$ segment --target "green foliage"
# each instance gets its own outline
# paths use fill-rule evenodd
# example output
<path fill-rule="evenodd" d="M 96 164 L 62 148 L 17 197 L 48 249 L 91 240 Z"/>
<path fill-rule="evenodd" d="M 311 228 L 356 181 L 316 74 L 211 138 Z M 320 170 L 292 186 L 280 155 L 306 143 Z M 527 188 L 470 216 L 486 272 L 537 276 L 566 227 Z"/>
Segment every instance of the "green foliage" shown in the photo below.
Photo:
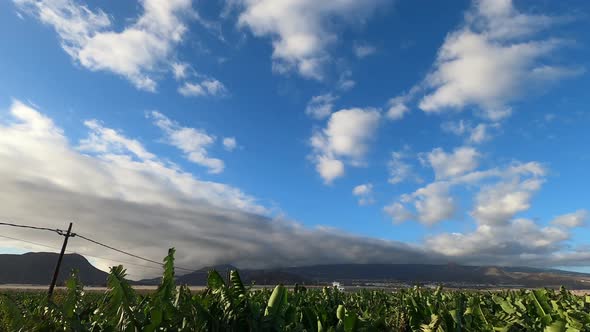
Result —
<path fill-rule="evenodd" d="M 590 331 L 590 296 L 577 296 L 563 289 L 557 291 L 546 289 L 492 292 L 460 291 L 445 291 L 440 287 L 434 290 L 417 287 L 392 292 L 371 290 L 362 290 L 354 292 L 341 292 L 334 288 L 310 289 L 298 285 L 291 291 L 281 284 L 272 289 L 253 289 L 244 285 L 237 271 L 230 271 L 227 283 L 216 270 L 209 273 L 207 290 L 193 294 L 186 285 L 176 286 L 174 270 L 174 249 L 170 249 L 164 261 L 164 270 L 161 283 L 154 293 L 146 295 L 137 294 L 126 280 L 126 273 L 122 266 L 112 267 L 107 282 L 108 291 L 102 294 L 84 292 L 75 270 L 66 284 L 66 291 L 56 293 L 53 302 L 48 302 L 44 293 L 14 293 L 0 294 L 0 331 L 306 331 L 313 332 L 392 331 L 474 332 L 479 331 L 530 331 L 563 332 Z"/>
<path fill-rule="evenodd" d="M 3 323 L 0 325 L 5 331 L 11 330 L 16 331 L 20 329 L 24 325 L 24 321 L 22 315 L 21 309 L 17 305 L 11 298 L 6 295 L 0 295 L 0 323 Z"/>

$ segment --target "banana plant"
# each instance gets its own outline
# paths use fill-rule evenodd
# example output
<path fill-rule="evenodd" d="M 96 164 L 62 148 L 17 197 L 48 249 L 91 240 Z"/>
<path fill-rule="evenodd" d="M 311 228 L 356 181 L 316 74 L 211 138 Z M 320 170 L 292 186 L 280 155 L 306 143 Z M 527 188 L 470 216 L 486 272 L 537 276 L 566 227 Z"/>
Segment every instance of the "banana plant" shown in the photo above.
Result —
<path fill-rule="evenodd" d="M 526 331 L 567 332 L 590 331 L 590 296 L 579 296 L 562 288 L 558 290 L 545 289 L 498 291 L 458 291 L 417 287 L 392 291 L 363 290 L 351 292 L 343 292 L 331 287 L 320 289 L 305 288 L 297 284 L 292 291 L 280 284 L 273 289 L 255 289 L 244 285 L 238 271 L 230 271 L 227 283 L 216 270 L 209 273 L 206 290 L 194 293 L 185 285 L 177 286 L 174 271 L 175 250 L 171 248 L 164 259 L 162 280 L 155 293 L 143 295 L 135 292 L 126 278 L 126 270 L 121 266 L 111 267 L 107 282 L 108 290 L 104 293 L 86 293 L 75 270 L 66 283 L 66 290 L 57 292 L 51 302 L 43 293 L 0 293 L 0 331 L 97 331 L 180 331 L 241 331 L 272 332 L 276 331 L 321 332 L 423 331 L 434 332 L 505 332 Z"/>

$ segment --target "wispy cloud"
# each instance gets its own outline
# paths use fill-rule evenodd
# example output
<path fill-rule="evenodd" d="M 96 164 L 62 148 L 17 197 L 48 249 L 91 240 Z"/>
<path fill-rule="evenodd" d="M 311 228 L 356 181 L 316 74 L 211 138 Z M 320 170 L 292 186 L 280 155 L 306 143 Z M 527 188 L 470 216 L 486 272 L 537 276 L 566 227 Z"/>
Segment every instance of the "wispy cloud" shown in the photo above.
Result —
<path fill-rule="evenodd" d="M 558 226 L 569 228 L 580 227 L 585 225 L 590 215 L 590 213 L 586 210 L 581 209 L 572 213 L 570 213 L 558 216 L 551 221 L 552 224 Z"/>
<path fill-rule="evenodd" d="M 75 231 L 104 241 L 113 246 L 155 259 L 163 256 L 169 247 L 177 247 L 177 264 L 197 268 L 213 264 L 231 263 L 240 267 L 257 268 L 283 266 L 287 261 L 292 265 L 304 265 L 325 263 L 376 262 L 434 262 L 440 259 L 437 255 L 430 255 L 419 247 L 398 242 L 360 237 L 329 228 L 308 228 L 288 220 L 275 217 L 253 197 L 236 188 L 223 183 L 203 181 L 151 153 L 138 141 L 104 126 L 90 126 L 90 137 L 82 142 L 104 140 L 103 148 L 92 149 L 92 154 L 84 154 L 69 144 L 64 132 L 49 118 L 31 107 L 15 101 L 10 109 L 10 122 L 0 124 L 0 198 L 5 203 L 0 215 L 5 220 L 55 228 L 73 219 Z M 73 238 L 67 246 L 80 253 L 127 261 L 132 259 L 114 252 L 105 254 L 103 249 Z M 15 230 L 15 236 L 43 243 L 46 235 Z M 153 270 L 130 265 L 128 268 L 135 277 L 149 276 Z M 96 263 L 104 269 L 113 262 L 98 259 Z M 22 247 L 23 244 L 2 240 L 3 245 Z M 138 160 L 137 154 L 145 156 Z"/>
<path fill-rule="evenodd" d="M 508 166 L 476 171 L 476 153 L 463 153 L 462 147 L 449 154 L 436 149 L 426 158 L 436 175 L 436 180 L 410 193 L 401 195 L 399 199 L 384 207 L 384 212 L 390 216 L 395 223 L 406 221 L 415 221 L 428 225 L 459 218 L 460 204 L 456 191 L 461 191 L 473 200 L 469 214 L 475 223 L 475 229 L 471 231 L 444 232 L 427 236 L 424 243 L 425 248 L 457 261 L 473 264 L 518 265 L 539 266 L 572 265 L 582 265 L 590 256 L 583 252 L 580 247 L 572 247 L 570 242 L 571 228 L 582 226 L 588 214 L 584 209 L 556 217 L 548 226 L 521 216 L 530 209 L 533 197 L 541 188 L 546 179 L 547 169 L 537 162 L 521 163 L 516 162 Z"/>
<path fill-rule="evenodd" d="M 155 125 L 164 131 L 166 135 L 166 142 L 176 147 L 185 153 L 185 157 L 192 162 L 202 166 L 208 168 L 210 173 L 217 174 L 222 172 L 225 166 L 224 162 L 220 159 L 210 157 L 208 153 L 207 148 L 213 144 L 217 138 L 203 130 L 189 127 L 184 127 L 173 121 L 158 111 L 147 112 L 148 117 L 153 119 Z"/>
<path fill-rule="evenodd" d="M 305 110 L 305 113 L 313 118 L 318 119 L 323 119 L 331 115 L 334 107 L 334 103 L 338 97 L 332 95 L 328 93 L 329 94 L 318 95 L 313 97 L 308 103 Z"/>
<path fill-rule="evenodd" d="M 225 86 L 220 81 L 213 79 L 206 79 L 198 83 L 186 82 L 178 88 L 178 92 L 182 95 L 187 97 L 202 96 L 221 96 L 226 94 L 227 90 Z"/>
<path fill-rule="evenodd" d="M 465 137 L 466 143 L 479 144 L 488 141 L 493 137 L 493 132 L 497 132 L 500 128 L 500 123 L 480 123 L 474 126 L 470 122 L 463 120 L 458 121 L 449 121 L 441 123 L 441 129 L 447 133 L 451 133 L 455 135 Z"/>
<path fill-rule="evenodd" d="M 358 204 L 362 206 L 374 204 L 375 202 L 374 198 L 373 197 L 373 185 L 370 183 L 366 183 L 364 184 L 358 185 L 353 188 L 353 195 L 357 197 L 358 199 Z"/>
<path fill-rule="evenodd" d="M 388 182 L 393 185 L 401 183 L 408 180 L 412 179 L 419 182 L 421 181 L 420 177 L 414 172 L 411 164 L 407 160 L 409 159 L 408 150 L 410 148 L 406 148 L 400 151 L 395 151 L 391 153 L 391 158 L 388 162 L 387 166 L 389 175 Z"/>
<path fill-rule="evenodd" d="M 225 137 L 222 142 L 225 149 L 229 151 L 233 151 L 234 150 L 238 147 L 237 144 L 235 137 Z"/>
<path fill-rule="evenodd" d="M 424 162 L 429 164 L 433 169 L 435 173 L 436 179 L 443 179 L 460 175 L 473 170 L 478 167 L 478 159 L 480 158 L 480 154 L 474 147 L 460 147 L 455 149 L 450 154 L 440 148 L 436 148 L 430 152 L 425 154 L 423 160 Z"/>
<path fill-rule="evenodd" d="M 401 105 L 418 98 L 418 107 L 427 113 L 438 113 L 450 110 L 461 110 L 469 106 L 475 106 L 481 116 L 492 121 L 497 121 L 507 117 L 512 113 L 511 103 L 540 85 L 577 75 L 585 70 L 580 67 L 569 67 L 551 63 L 551 56 L 569 45 L 566 40 L 541 36 L 539 32 L 567 21 L 565 18 L 523 13 L 517 10 L 510 0 L 480 0 L 474 2 L 470 10 L 466 13 L 464 22 L 459 28 L 449 34 L 440 48 L 435 62 L 431 71 L 422 82 L 412 89 L 422 92 L 402 96 Z M 397 110 L 404 107 L 397 105 Z"/>
<path fill-rule="evenodd" d="M 355 43 L 354 47 L 353 48 L 354 53 L 357 58 L 364 58 L 373 54 L 377 52 L 377 48 L 376 47 L 369 44 L 363 43 Z"/>
<path fill-rule="evenodd" d="M 119 132 L 113 129 L 104 127 L 97 119 L 84 121 L 85 126 L 89 128 L 90 132 L 87 138 L 81 140 L 78 149 L 85 152 L 96 153 L 100 154 L 113 153 L 130 152 L 136 157 L 142 160 L 148 160 L 156 158 L 152 153 L 148 152 L 139 141 L 133 139 L 129 139 Z"/>
<path fill-rule="evenodd" d="M 539 189 L 547 170 L 539 163 L 533 162 L 523 164 L 519 163 L 503 168 L 495 168 L 479 171 L 477 169 L 481 155 L 478 151 L 470 147 L 459 147 L 448 153 L 440 149 L 434 149 L 431 153 L 422 154 L 421 161 L 431 167 L 435 175 L 435 180 L 418 189 L 411 193 L 401 195 L 399 199 L 383 209 L 397 222 L 416 220 L 422 223 L 430 225 L 455 217 L 458 210 L 458 203 L 451 191 L 458 188 L 471 189 L 480 188 L 474 198 L 475 204 L 470 214 L 477 220 L 490 224 L 494 220 L 500 220 L 505 222 L 519 212 L 526 211 L 529 207 L 528 203 L 535 192 Z"/>
<path fill-rule="evenodd" d="M 248 27 L 254 35 L 262 37 L 272 37 L 273 49 L 272 59 L 274 71 L 281 73 L 296 71 L 303 77 L 321 80 L 324 76 L 323 67 L 332 60 L 328 48 L 338 40 L 333 21 L 340 21 L 348 24 L 353 23 L 359 24 L 365 18 L 370 16 L 383 1 L 379 0 L 357 1 L 346 0 L 340 1 L 319 2 L 310 0 L 296 1 L 250 0 L 234 0 L 233 2 L 240 10 L 238 24 L 243 27 Z"/>
<path fill-rule="evenodd" d="M 163 2 L 156 0 L 141 1 L 143 12 L 129 25 L 119 32 L 115 31 L 109 16 L 100 9 L 92 10 L 87 6 L 71 0 L 13 0 L 21 11 L 31 14 L 45 24 L 52 26 L 59 35 L 63 49 L 76 61 L 92 71 L 108 71 L 123 76 L 139 89 L 155 92 L 158 71 L 168 68 L 173 61 L 171 57 L 176 46 L 182 41 L 187 29 L 185 22 L 191 15 L 191 0 L 176 0 Z"/>

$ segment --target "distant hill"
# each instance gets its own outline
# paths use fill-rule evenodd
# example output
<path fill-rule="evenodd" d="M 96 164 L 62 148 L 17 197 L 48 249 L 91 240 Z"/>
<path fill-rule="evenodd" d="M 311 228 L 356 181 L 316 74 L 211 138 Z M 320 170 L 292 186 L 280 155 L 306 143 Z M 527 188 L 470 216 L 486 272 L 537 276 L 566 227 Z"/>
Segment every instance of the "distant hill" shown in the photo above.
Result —
<path fill-rule="evenodd" d="M 240 269 L 240 275 L 244 283 L 261 285 L 290 284 L 323 285 L 338 281 L 345 285 L 359 285 L 440 284 L 452 287 L 555 287 L 563 285 L 571 289 L 590 289 L 590 274 L 571 272 L 552 269 L 541 269 L 526 267 L 471 266 L 453 264 L 430 265 L 426 264 L 334 264 L 268 269 Z M 0 254 L 0 284 L 24 284 L 49 285 L 58 254 L 41 252 L 18 255 Z M 94 267 L 82 256 L 75 254 L 65 254 L 59 276 L 58 285 L 62 285 L 73 267 L 78 269 L 81 280 L 86 285 L 106 285 L 107 273 Z M 229 270 L 237 269 L 230 265 L 217 265 L 202 268 L 194 272 L 182 275 L 177 272 L 177 283 L 199 286 L 206 285 L 208 272 L 214 268 L 226 279 Z M 156 285 L 160 283 L 160 277 L 131 282 L 140 285 Z"/>
<path fill-rule="evenodd" d="M 0 254 L 0 284 L 18 284 L 49 285 L 51 281 L 59 254 L 55 253 L 40 252 L 34 253 L 32 252 L 19 255 L 15 254 Z M 107 278 L 108 274 L 96 268 L 83 256 L 76 254 L 65 254 L 60 269 L 57 285 L 63 285 L 65 280 L 69 277 L 71 269 L 79 269 L 79 276 L 83 284 L 88 285 L 106 285 Z"/>
<path fill-rule="evenodd" d="M 259 270 L 245 269 L 240 270 L 240 274 L 245 284 L 271 285 L 280 283 L 287 284 L 328 284 L 335 280 L 347 285 L 357 285 L 399 283 L 411 284 L 422 283 L 443 284 L 454 287 L 557 287 L 563 285 L 571 289 L 585 289 L 590 288 L 590 274 L 579 273 L 550 269 L 540 269 L 525 267 L 467 266 L 452 264 L 432 265 L 428 264 L 334 264 Z M 206 285 L 208 270 L 215 269 L 225 278 L 228 270 L 236 268 L 229 265 L 222 265 L 203 268 L 197 271 L 177 277 L 179 283 L 191 285 Z M 160 278 L 137 281 L 138 284 L 159 284 Z"/>
<path fill-rule="evenodd" d="M 327 282 L 334 280 L 350 284 L 356 284 L 380 282 L 398 282 L 411 284 L 418 283 L 441 283 L 459 286 L 464 285 L 495 286 L 548 287 L 556 287 L 562 285 L 573 289 L 590 288 L 590 274 L 571 272 L 552 269 L 539 269 L 527 267 L 470 266 L 451 264 L 432 265 L 428 264 L 340 264 L 336 265 L 321 265 L 280 269 L 286 272 L 303 276 L 315 282 Z"/>
<path fill-rule="evenodd" d="M 302 284 L 310 284 L 312 281 L 301 275 L 276 269 L 262 270 L 239 269 L 240 277 L 245 284 L 272 285 L 281 283 L 284 284 L 293 284 L 297 283 Z M 208 271 L 212 270 L 218 271 L 223 278 L 227 281 L 227 275 L 230 270 L 237 270 L 237 268 L 231 265 L 218 265 L 216 266 L 208 266 L 194 272 L 182 275 L 177 277 L 177 283 L 191 285 L 196 285 L 203 286 L 207 284 Z M 156 285 L 160 283 L 161 278 L 156 278 L 152 279 L 146 279 L 138 281 L 137 284 L 148 285 Z"/>

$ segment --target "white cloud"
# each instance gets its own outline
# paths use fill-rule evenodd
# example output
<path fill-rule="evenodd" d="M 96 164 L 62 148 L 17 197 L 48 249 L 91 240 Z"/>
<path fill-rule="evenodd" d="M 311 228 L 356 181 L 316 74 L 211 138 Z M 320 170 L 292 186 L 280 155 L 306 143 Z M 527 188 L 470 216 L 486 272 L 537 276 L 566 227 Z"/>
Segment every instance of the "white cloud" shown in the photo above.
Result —
<path fill-rule="evenodd" d="M 476 126 L 472 130 L 468 139 L 469 142 L 476 143 L 481 143 L 490 139 L 489 129 L 488 131 L 489 126 L 486 124 L 481 123 Z"/>
<path fill-rule="evenodd" d="M 329 156 L 319 155 L 316 160 L 316 169 L 322 178 L 324 179 L 325 183 L 329 184 L 333 182 L 333 180 L 344 175 L 344 164 L 342 161 L 328 157 Z"/>
<path fill-rule="evenodd" d="M 226 87 L 220 81 L 213 79 L 206 79 L 198 83 L 186 82 L 178 88 L 178 92 L 182 95 L 187 97 L 192 96 L 215 96 L 226 95 L 227 91 Z"/>
<path fill-rule="evenodd" d="M 225 85 L 216 79 L 200 74 L 194 70 L 190 64 L 183 62 L 175 62 L 171 64 L 171 69 L 175 79 L 179 82 L 179 86 L 177 90 L 180 94 L 186 97 L 224 96 L 227 95 L 228 91 Z M 199 82 L 195 82 L 195 80 L 199 80 Z"/>
<path fill-rule="evenodd" d="M 200 181 L 161 160 L 147 150 L 139 141 L 128 138 L 120 132 L 103 126 L 97 121 L 86 121 L 86 125 L 89 129 L 89 136 L 81 140 L 77 148 L 71 148 L 62 130 L 50 119 L 31 107 L 15 100 L 10 109 L 10 114 L 17 121 L 0 127 L 0 152 L 5 163 L 2 163 L 3 176 L 9 173 L 12 176 L 3 180 L 29 179 L 31 184 L 41 185 L 45 183 L 62 187 L 80 194 L 89 194 L 122 199 L 138 203 L 159 204 L 166 206 L 177 206 L 176 198 L 192 196 L 218 206 L 228 206 L 262 214 L 266 209 L 254 203 L 252 198 L 231 187 L 216 183 Z M 88 155 L 80 153 L 80 149 L 92 153 Z M 16 166 L 19 160 L 23 161 L 21 167 Z"/>
<path fill-rule="evenodd" d="M 236 137 L 225 137 L 222 142 L 225 149 L 229 151 L 232 151 L 236 149 L 237 147 L 237 142 L 235 138 Z"/>
<path fill-rule="evenodd" d="M 551 224 L 558 226 L 569 228 L 573 228 L 583 226 L 589 218 L 589 214 L 587 210 L 579 210 L 572 213 L 562 215 L 558 216 L 551 221 Z"/>
<path fill-rule="evenodd" d="M 358 204 L 362 206 L 367 205 L 373 204 L 374 203 L 374 199 L 372 195 L 373 191 L 373 185 L 370 183 L 365 183 L 367 184 L 362 184 L 357 186 L 353 188 L 353 195 L 357 197 L 358 199 Z"/>
<path fill-rule="evenodd" d="M 91 130 L 88 137 L 81 140 L 78 149 L 82 151 L 103 154 L 113 152 L 130 152 L 138 158 L 142 160 L 148 160 L 153 159 L 156 157 L 144 148 L 141 143 L 136 140 L 126 138 L 125 136 L 113 129 L 104 127 L 98 120 L 89 120 L 84 122 L 85 126 Z"/>
<path fill-rule="evenodd" d="M 53 121 L 25 104 L 15 101 L 10 108 L 10 117 L 0 124 L 0 200 L 4 203 L 0 216 L 4 220 L 44 227 L 63 227 L 67 220 L 75 220 L 74 231 L 154 260 L 163 256 L 169 246 L 177 247 L 177 264 L 195 268 L 220 263 L 231 263 L 243 268 L 254 268 L 284 266 L 285 260 L 294 265 L 337 263 L 441 263 L 452 261 L 468 264 L 551 266 L 586 265 L 590 256 L 579 247 L 573 247 L 567 242 L 571 231 L 567 228 L 580 223 L 558 222 L 556 226 L 543 227 L 528 219 L 504 215 L 511 219 L 501 223 L 479 223 L 474 232 L 438 234 L 427 238 L 422 246 L 355 236 L 327 228 L 311 229 L 284 219 L 271 217 L 269 211 L 254 198 L 227 184 L 199 180 L 190 174 L 152 154 L 138 141 L 102 125 L 89 127 L 89 137 L 82 140 L 102 148 L 91 149 L 92 154 L 82 154 L 75 146 L 71 146 L 63 130 L 55 125 Z M 543 177 L 546 171 L 536 162 L 463 174 L 445 181 L 451 186 L 487 182 L 496 179 L 503 183 L 517 183 L 516 190 L 538 190 L 529 180 Z M 73 237 L 68 245 L 71 251 L 125 261 L 131 259 L 115 252 L 110 252 Z M 404 206 L 414 199 L 409 195 L 400 202 L 392 204 L 386 211 L 404 220 L 412 219 L 415 214 Z M 14 229 L 12 236 L 42 243 L 47 242 L 46 235 Z M 158 272 L 129 265 L 130 274 L 136 278 L 151 276 Z M 31 250 L 46 250 L 35 246 L 2 239 L 0 245 Z M 101 269 L 118 262 L 101 259 L 96 261 Z M 579 211 L 567 215 L 580 215 Z"/>
<path fill-rule="evenodd" d="M 187 127 L 183 127 L 168 118 L 164 115 L 156 111 L 148 112 L 148 117 L 152 118 L 155 125 L 164 131 L 167 137 L 167 142 L 184 152 L 187 159 L 197 164 L 209 168 L 209 173 L 216 174 L 221 173 L 225 166 L 223 161 L 219 159 L 209 157 L 207 149 L 210 146 L 216 141 L 216 137 L 209 134 L 203 130 Z"/>
<path fill-rule="evenodd" d="M 491 131 L 500 129 L 500 125 L 497 123 L 480 123 L 474 126 L 470 123 L 463 120 L 457 121 L 449 121 L 441 123 L 441 129 L 446 132 L 454 134 L 458 136 L 465 136 L 466 142 L 475 144 L 479 144 L 490 140 L 493 135 Z"/>
<path fill-rule="evenodd" d="M 351 108 L 353 109 L 345 109 L 332 113 L 325 129 L 315 132 L 311 137 L 310 142 L 314 150 L 312 158 L 316 164 L 316 168 L 326 183 L 330 183 L 336 178 L 344 175 L 344 163 L 339 159 L 344 159 L 354 166 L 358 166 L 364 163 L 364 157 L 368 149 L 368 145 L 373 138 L 379 122 L 380 116 L 379 110 L 369 109 Z"/>
<path fill-rule="evenodd" d="M 387 117 L 392 120 L 399 120 L 403 118 L 410 110 L 406 105 L 403 100 L 402 100 L 398 97 L 394 98 L 393 98 L 388 102 L 388 106 Z"/>
<path fill-rule="evenodd" d="M 367 109 L 353 108 L 351 109 L 344 109 L 332 114 L 329 120 L 327 127 L 323 132 L 328 140 L 328 149 L 336 155 L 348 157 L 358 160 L 362 159 L 368 148 L 368 144 L 370 140 L 374 135 L 379 121 L 380 115 L 378 111 L 373 109 Z"/>
<path fill-rule="evenodd" d="M 523 212 L 529 209 L 532 196 L 539 190 L 543 181 L 542 179 L 534 178 L 522 181 L 515 179 L 509 182 L 502 182 L 489 186 L 484 186 L 476 196 L 475 205 L 471 214 L 477 220 L 479 224 L 496 225 L 506 223 L 518 213 Z"/>
<path fill-rule="evenodd" d="M 336 43 L 338 39 L 335 23 L 362 23 L 382 1 L 378 0 L 358 1 L 351 0 L 320 2 L 309 0 L 289 0 L 285 1 L 265 0 L 236 0 L 241 6 L 242 11 L 239 17 L 239 25 L 250 29 L 255 36 L 262 37 L 271 37 L 273 46 L 273 69 L 278 72 L 283 73 L 294 70 L 304 77 L 308 78 L 319 79 L 323 77 L 323 66 L 331 60 L 328 50 L 329 46 Z"/>
<path fill-rule="evenodd" d="M 514 6 L 512 0 L 479 0 L 474 3 L 475 5 L 471 12 L 467 13 L 466 19 L 467 23 L 471 24 L 473 28 L 480 29 L 492 39 L 505 40 L 511 40 L 531 36 L 542 30 L 546 29 L 557 23 L 564 21 L 564 18 L 551 17 L 543 15 L 522 14 Z"/>
<path fill-rule="evenodd" d="M 115 31 L 108 15 L 101 10 L 92 11 L 88 7 L 70 0 L 13 0 L 19 9 L 31 14 L 44 23 L 54 27 L 60 38 L 62 47 L 73 59 L 92 71 L 108 71 L 122 76 L 131 81 L 139 90 L 156 91 L 156 73 L 163 68 L 169 67 L 170 58 L 176 45 L 181 42 L 187 29 L 184 20 L 192 13 L 191 0 L 175 0 L 169 1 L 145 0 L 140 2 L 144 12 L 132 23 L 119 32 Z"/>
<path fill-rule="evenodd" d="M 393 223 L 400 223 L 406 221 L 412 220 L 417 217 L 412 213 L 402 204 L 398 202 L 394 202 L 384 207 L 384 212 L 388 214 L 392 219 Z"/>
<path fill-rule="evenodd" d="M 461 147 L 454 149 L 452 153 L 446 153 L 440 147 L 425 155 L 428 162 L 434 170 L 437 179 L 443 179 L 460 175 L 475 169 L 478 165 L 478 160 L 480 156 L 479 152 L 471 147 Z"/>
<path fill-rule="evenodd" d="M 180 80 L 185 78 L 187 77 L 190 66 L 189 64 L 182 62 L 175 62 L 171 64 L 172 70 L 173 75 L 176 80 Z"/>
<path fill-rule="evenodd" d="M 389 178 L 388 181 L 391 184 L 397 184 L 402 182 L 406 180 L 411 177 L 415 177 L 412 171 L 411 165 L 407 163 L 403 160 L 407 157 L 404 152 L 392 152 L 390 161 L 388 163 Z"/>
<path fill-rule="evenodd" d="M 424 187 L 420 188 L 411 194 L 402 195 L 400 202 L 394 202 L 384 207 L 384 211 L 390 216 L 395 223 L 400 223 L 406 221 L 415 220 L 426 225 L 432 225 L 441 221 L 449 219 L 456 215 L 457 205 L 454 199 L 449 192 L 451 185 L 446 182 L 434 182 Z M 413 205 L 415 212 L 410 211 L 406 206 L 408 204 Z"/>
<path fill-rule="evenodd" d="M 356 82 L 353 80 L 348 78 L 344 78 L 342 76 L 338 83 L 338 88 L 344 91 L 347 91 L 353 88 L 356 86 Z"/>
<path fill-rule="evenodd" d="M 460 121 L 451 121 L 443 122 L 441 125 L 441 129 L 445 132 L 451 133 L 457 135 L 457 136 L 461 136 L 472 130 L 471 125 L 467 122 L 463 120 L 458 120 Z"/>
<path fill-rule="evenodd" d="M 543 118 L 544 118 L 545 122 L 551 122 L 556 119 L 557 116 L 555 114 L 551 113 L 546 113 L 548 114 L 545 114 Z"/>
<path fill-rule="evenodd" d="M 527 219 L 520 218 L 509 221 L 506 225 L 493 227 L 488 225 L 481 225 L 473 232 L 464 234 L 460 233 L 445 233 L 429 237 L 426 241 L 426 247 L 445 255 L 458 258 L 469 263 L 503 265 L 538 265 L 538 260 L 550 261 L 555 254 L 563 248 L 563 242 L 569 239 L 569 233 L 553 227 L 541 227 L 532 221 Z"/>
<path fill-rule="evenodd" d="M 540 164 L 532 162 L 524 164 L 515 164 L 503 169 L 491 169 L 486 171 L 474 172 L 460 176 L 447 182 L 453 186 L 465 184 L 471 186 L 480 183 L 480 189 L 475 197 L 471 214 L 477 223 L 475 231 L 464 233 L 444 233 L 428 237 L 425 243 L 426 247 L 441 254 L 458 259 L 469 264 L 479 264 L 545 266 L 552 263 L 569 261 L 574 264 L 576 260 L 581 259 L 577 253 L 566 250 L 570 235 L 566 229 L 549 226 L 544 227 L 529 219 L 516 217 L 520 213 L 524 213 L 530 208 L 532 196 L 539 190 L 543 182 L 546 171 Z M 564 215 L 564 224 L 577 224 L 576 212 L 569 215 Z M 483 180 L 490 184 L 481 186 Z"/>
<path fill-rule="evenodd" d="M 387 117 L 391 120 L 399 120 L 403 118 L 410 110 L 409 106 L 408 108 L 409 103 L 421 93 L 421 86 L 414 86 L 408 91 L 404 93 L 393 98 L 389 99 L 386 106 L 388 110 L 387 113 Z"/>
<path fill-rule="evenodd" d="M 86 6 L 77 4 L 72 1 L 63 0 L 45 1 L 19 0 L 13 0 L 18 9 L 34 15 L 43 23 L 53 26 L 61 39 L 62 46 L 67 53 L 76 58 L 81 45 L 85 44 L 98 32 L 105 30 L 111 26 L 111 22 L 109 16 L 101 10 L 93 11 Z"/>
<path fill-rule="evenodd" d="M 473 8 L 468 12 L 464 26 L 448 35 L 439 52 L 433 71 L 429 74 L 424 82 L 427 93 L 420 101 L 419 107 L 426 112 L 440 112 L 450 109 L 461 109 L 471 105 L 479 107 L 487 119 L 498 120 L 510 115 L 512 111 L 508 104 L 518 98 L 532 86 L 577 74 L 577 70 L 549 65 L 542 62 L 555 51 L 564 45 L 563 41 L 556 39 L 535 39 L 535 33 L 554 24 L 558 20 L 546 16 L 521 14 L 514 8 L 511 1 L 482 0 L 475 2 Z"/>
<path fill-rule="evenodd" d="M 540 187 L 543 182 L 546 171 L 541 165 L 535 162 L 525 163 L 518 163 L 502 168 L 496 168 L 480 171 L 475 170 L 474 164 L 459 161 L 453 162 L 453 154 L 446 154 L 441 158 L 442 150 L 435 149 L 436 156 L 433 169 L 437 175 L 435 181 L 410 193 L 401 195 L 399 199 L 384 207 L 385 212 L 389 214 L 395 222 L 402 222 L 408 220 L 415 220 L 428 225 L 451 219 L 457 215 L 458 205 L 451 191 L 456 188 L 463 188 L 470 191 L 477 187 L 481 188 L 475 197 L 474 204 L 471 214 L 479 224 L 505 224 L 518 213 L 525 211 L 529 208 L 532 196 Z M 455 157 L 458 161 L 463 158 Z M 447 161 L 450 166 L 446 167 Z"/>
<path fill-rule="evenodd" d="M 566 18 L 521 13 L 515 8 L 510 0 L 476 0 L 466 14 L 463 24 L 456 30 L 448 34 L 443 44 L 438 51 L 437 58 L 430 72 L 423 81 L 415 85 L 407 94 L 394 98 L 392 115 L 395 120 L 406 109 L 409 102 L 418 100 L 418 107 L 427 113 L 439 113 L 451 110 L 455 111 L 473 107 L 477 114 L 496 122 L 512 114 L 511 102 L 522 98 L 526 93 L 544 86 L 548 83 L 583 73 L 585 68 L 577 67 L 567 67 L 551 64 L 551 57 L 569 43 L 565 40 L 540 36 L 539 32 L 560 23 L 567 22 Z M 474 142 L 482 136 L 483 127 L 479 127 L 477 135 L 473 137 Z"/>
<path fill-rule="evenodd" d="M 351 78 L 352 76 L 352 71 L 348 70 L 344 70 L 340 75 L 339 79 L 337 83 L 337 87 L 338 89 L 343 91 L 347 91 L 355 87 L 356 86 L 356 82 Z"/>
<path fill-rule="evenodd" d="M 384 211 L 397 223 L 411 220 L 415 220 L 426 225 L 431 225 L 444 220 L 448 220 L 456 216 L 458 208 L 456 200 L 451 194 L 451 189 L 455 186 L 460 185 L 471 184 L 482 179 L 503 174 L 500 170 L 490 170 L 482 172 L 474 172 L 478 165 L 479 154 L 473 147 L 458 147 L 449 154 L 438 148 L 429 153 L 421 154 L 422 163 L 431 165 L 437 180 L 411 193 L 402 195 L 399 201 L 395 201 L 384 207 Z M 390 177 L 389 182 L 394 184 L 402 181 L 413 175 L 410 166 L 402 161 L 405 156 L 402 152 L 394 152 L 390 164 Z M 408 209 L 412 205 L 412 210 Z"/>
<path fill-rule="evenodd" d="M 448 184 L 443 182 L 436 182 L 428 185 L 415 191 L 413 195 L 413 201 L 417 214 L 417 218 L 422 224 L 431 225 L 441 221 L 450 219 L 455 215 L 457 208 L 454 198 L 450 195 L 449 190 L 450 188 Z"/>
<path fill-rule="evenodd" d="M 368 184 L 362 184 L 357 186 L 353 188 L 353 194 L 356 196 L 362 196 L 370 194 L 372 191 L 372 184 L 370 183 L 366 183 Z"/>
<path fill-rule="evenodd" d="M 338 98 L 330 94 L 324 94 L 322 95 L 314 96 L 308 103 L 304 113 L 316 119 L 322 119 L 327 117 L 331 115 L 334 105 L 334 101 Z"/>
<path fill-rule="evenodd" d="M 377 51 L 376 47 L 373 46 L 368 44 L 355 44 L 353 48 L 354 54 L 359 58 L 364 58 L 373 54 Z"/>
<path fill-rule="evenodd" d="M 64 132 L 54 122 L 31 107 L 15 101 L 10 108 L 10 117 L 0 124 L 0 199 L 3 203 L 0 218 L 19 223 L 51 228 L 64 227 L 68 220 L 74 220 L 74 231 L 138 255 L 158 260 L 166 254 L 167 248 L 174 246 L 177 250 L 176 264 L 196 269 L 211 264 L 231 263 L 243 268 L 283 267 L 287 260 L 294 265 L 307 265 L 327 263 L 392 262 L 404 263 L 445 261 L 422 251 L 418 246 L 396 242 L 359 237 L 331 229 L 314 229 L 273 216 L 251 196 L 234 187 L 222 183 L 203 181 L 156 156 L 146 160 L 138 160 L 124 147 L 137 140 L 125 137 L 121 132 L 100 126 L 98 132 L 90 127 L 90 134 L 107 141 L 100 145 L 112 147 L 85 155 L 69 144 Z M 73 237 L 68 244 L 69 249 L 78 253 L 106 257 L 113 260 L 97 259 L 95 263 L 103 269 L 120 261 L 130 261 L 140 265 L 145 263 Z M 14 228 L 10 236 L 47 244 L 46 234 L 28 232 Z M 159 271 L 129 264 L 128 269 L 133 278 L 153 276 Z M 37 250 L 48 250 L 18 241 L 0 240 L 0 246 Z"/>

